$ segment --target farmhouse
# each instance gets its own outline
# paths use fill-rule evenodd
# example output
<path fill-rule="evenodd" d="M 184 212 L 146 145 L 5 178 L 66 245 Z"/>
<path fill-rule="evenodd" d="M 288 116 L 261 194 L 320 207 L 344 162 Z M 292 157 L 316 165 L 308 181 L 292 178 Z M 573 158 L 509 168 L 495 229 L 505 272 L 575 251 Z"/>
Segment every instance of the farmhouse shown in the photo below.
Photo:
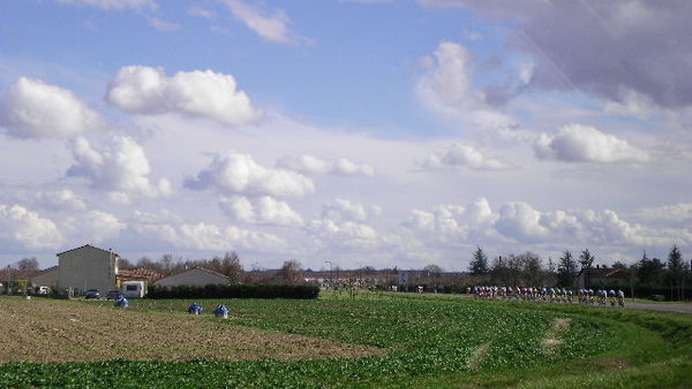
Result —
<path fill-rule="evenodd" d="M 88 244 L 83 246 L 57 254 L 58 258 L 58 271 L 57 290 L 61 293 L 68 289 L 73 290 L 75 294 L 82 294 L 89 289 L 98 289 L 102 294 L 107 291 L 116 287 L 116 278 L 118 271 L 118 265 L 119 255 L 109 250 L 105 250 Z"/>
<path fill-rule="evenodd" d="M 222 274 L 206 269 L 199 267 L 196 267 L 162 278 L 155 282 L 156 285 L 161 286 L 177 286 L 181 285 L 202 286 L 210 284 L 221 284 L 225 285 L 229 283 L 228 277 Z"/>
<path fill-rule="evenodd" d="M 596 268 L 589 268 L 581 270 L 578 275 L 578 287 L 581 288 L 589 287 L 593 288 L 604 287 L 623 286 L 628 284 L 628 278 L 626 273 L 623 269 L 617 268 L 609 268 L 604 266 L 602 267 L 597 266 Z"/>

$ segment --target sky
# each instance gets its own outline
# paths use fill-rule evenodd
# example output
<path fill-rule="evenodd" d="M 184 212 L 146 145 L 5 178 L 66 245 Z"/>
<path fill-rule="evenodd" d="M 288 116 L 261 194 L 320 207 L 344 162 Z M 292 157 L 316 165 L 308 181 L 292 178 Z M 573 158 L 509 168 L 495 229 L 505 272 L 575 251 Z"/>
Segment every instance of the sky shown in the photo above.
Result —
<path fill-rule="evenodd" d="M 388 0 L 185 0 L 3 0 L 0 4 L 0 267 L 35 256 L 42 268 L 57 265 L 57 253 L 87 244 L 115 251 L 132 262 L 145 258 L 206 259 L 235 251 L 246 269 L 277 268 L 292 259 L 313 270 L 362 267 L 416 269 L 435 264 L 447 271 L 466 271 L 477 246 L 492 258 L 530 252 L 553 264 L 567 250 L 576 256 L 587 248 L 596 258 L 595 264 L 633 263 L 645 255 L 664 259 L 675 244 L 687 260 L 692 253 L 692 23 L 692 2 L 685 0 Z"/>

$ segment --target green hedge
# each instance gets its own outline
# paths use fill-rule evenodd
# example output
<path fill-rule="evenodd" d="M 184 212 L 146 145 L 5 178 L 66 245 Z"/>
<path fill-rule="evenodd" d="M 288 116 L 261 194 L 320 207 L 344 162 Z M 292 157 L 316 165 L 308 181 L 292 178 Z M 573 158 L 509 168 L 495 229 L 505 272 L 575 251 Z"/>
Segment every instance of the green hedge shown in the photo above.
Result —
<path fill-rule="evenodd" d="M 203 286 L 191 286 L 183 285 L 170 287 L 153 285 L 148 288 L 148 293 L 147 297 L 153 299 L 202 299 L 225 298 L 247 298 L 270 299 L 278 298 L 293 299 L 317 299 L 319 295 L 319 287 L 308 285 L 230 285 L 211 284 Z"/>

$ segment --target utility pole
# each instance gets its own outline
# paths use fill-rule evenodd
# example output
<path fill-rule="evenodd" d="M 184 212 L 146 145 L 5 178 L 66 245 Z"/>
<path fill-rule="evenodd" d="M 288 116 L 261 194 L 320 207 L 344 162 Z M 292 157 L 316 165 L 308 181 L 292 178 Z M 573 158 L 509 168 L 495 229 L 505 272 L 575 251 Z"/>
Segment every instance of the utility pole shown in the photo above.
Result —
<path fill-rule="evenodd" d="M 8 265 L 7 268 L 7 284 L 6 288 L 7 292 L 7 296 L 8 295 L 12 294 L 10 292 L 11 273 L 11 265 Z"/>
<path fill-rule="evenodd" d="M 331 261 L 327 260 L 326 259 L 325 264 L 329 264 L 330 268 L 329 273 L 329 287 L 330 289 L 334 289 L 335 285 L 335 281 L 333 275 L 333 265 Z"/>

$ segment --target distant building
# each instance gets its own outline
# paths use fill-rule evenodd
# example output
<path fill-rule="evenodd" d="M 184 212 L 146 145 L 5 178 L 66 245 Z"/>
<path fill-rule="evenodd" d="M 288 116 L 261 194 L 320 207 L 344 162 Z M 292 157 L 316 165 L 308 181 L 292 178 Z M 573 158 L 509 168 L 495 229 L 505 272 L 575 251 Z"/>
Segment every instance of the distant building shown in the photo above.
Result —
<path fill-rule="evenodd" d="M 38 272 L 37 270 L 25 269 L 13 269 L 9 268 L 0 271 L 0 293 L 5 294 L 23 293 L 29 283 L 29 280 L 32 275 Z"/>
<path fill-rule="evenodd" d="M 578 288 L 582 289 L 585 288 L 593 288 L 619 286 L 627 286 L 629 281 L 626 270 L 619 268 L 597 267 L 593 268 L 583 269 L 578 273 Z"/>
<path fill-rule="evenodd" d="M 155 285 L 160 286 L 177 286 L 181 285 L 200 286 L 211 284 L 220 284 L 227 285 L 229 282 L 228 277 L 222 274 L 206 269 L 199 267 L 194 267 L 194 268 L 182 271 L 172 275 L 162 278 L 155 282 Z"/>
<path fill-rule="evenodd" d="M 149 284 L 154 282 L 159 279 L 163 278 L 163 275 L 154 270 L 144 267 L 140 267 L 133 269 L 119 269 L 118 273 L 116 277 L 116 283 L 119 289 L 122 287 L 123 282 L 130 281 L 143 281 Z"/>
<path fill-rule="evenodd" d="M 29 278 L 29 282 L 32 287 L 47 286 L 54 290 L 58 290 L 59 266 L 54 266 L 49 268 L 45 269 L 34 274 Z"/>
<path fill-rule="evenodd" d="M 74 291 L 75 295 L 83 294 L 87 289 L 98 289 L 101 293 L 105 293 L 110 290 L 116 288 L 116 278 L 118 271 L 118 265 L 119 255 L 109 250 L 105 250 L 88 244 L 83 246 L 57 254 L 58 258 L 58 278 L 57 287 L 59 294 L 70 288 Z"/>

